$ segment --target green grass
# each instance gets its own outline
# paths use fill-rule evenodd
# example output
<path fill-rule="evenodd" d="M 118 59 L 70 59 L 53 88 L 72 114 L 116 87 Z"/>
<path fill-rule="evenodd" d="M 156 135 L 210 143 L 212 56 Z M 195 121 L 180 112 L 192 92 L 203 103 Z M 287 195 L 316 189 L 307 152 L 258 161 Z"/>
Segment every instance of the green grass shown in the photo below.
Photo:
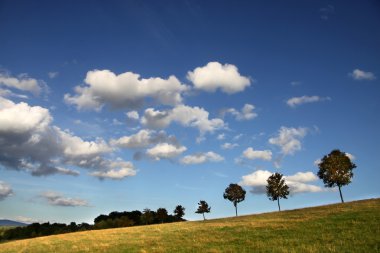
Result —
<path fill-rule="evenodd" d="M 380 199 L 373 199 L 340 204 L 278 212 L 204 221 L 186 222 L 167 224 L 124 228 L 100 230 L 72 233 L 10 242 L 0 244 L 0 252 L 319 252 L 380 252 Z"/>

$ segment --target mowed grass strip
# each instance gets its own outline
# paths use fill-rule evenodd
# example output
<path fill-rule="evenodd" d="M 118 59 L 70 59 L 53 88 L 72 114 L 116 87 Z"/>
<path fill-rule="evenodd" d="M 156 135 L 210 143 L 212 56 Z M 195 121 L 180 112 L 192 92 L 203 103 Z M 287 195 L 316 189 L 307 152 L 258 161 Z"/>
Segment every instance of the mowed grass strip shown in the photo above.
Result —
<path fill-rule="evenodd" d="M 0 244 L 0 252 L 319 252 L 380 252 L 380 199 L 372 199 L 341 204 L 270 213 L 204 221 L 186 222 L 114 229 L 97 230 L 50 236 L 9 242 Z"/>

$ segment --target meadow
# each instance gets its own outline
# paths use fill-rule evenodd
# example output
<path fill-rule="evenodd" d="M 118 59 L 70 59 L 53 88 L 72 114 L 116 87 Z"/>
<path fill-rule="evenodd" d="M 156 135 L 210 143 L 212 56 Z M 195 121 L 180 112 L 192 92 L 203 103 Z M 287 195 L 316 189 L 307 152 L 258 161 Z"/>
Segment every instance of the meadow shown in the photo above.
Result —
<path fill-rule="evenodd" d="M 0 244 L 0 252 L 380 252 L 380 199 L 370 199 L 341 204 L 337 204 L 300 209 L 202 221 L 194 221 L 113 229 L 95 230 L 7 242 Z"/>

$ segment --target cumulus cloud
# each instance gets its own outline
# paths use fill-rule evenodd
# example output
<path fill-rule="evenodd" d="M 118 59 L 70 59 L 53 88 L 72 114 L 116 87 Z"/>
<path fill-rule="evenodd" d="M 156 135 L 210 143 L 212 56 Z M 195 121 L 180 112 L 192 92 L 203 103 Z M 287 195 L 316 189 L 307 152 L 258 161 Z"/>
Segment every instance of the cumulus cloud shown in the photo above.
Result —
<path fill-rule="evenodd" d="M 218 62 L 209 62 L 208 64 L 202 67 L 198 67 L 192 71 L 188 72 L 187 78 L 194 84 L 195 88 L 209 92 L 214 92 L 218 89 L 226 93 L 231 94 L 243 91 L 246 87 L 250 86 L 251 82 L 249 78 L 244 76 L 240 75 L 236 66 L 229 64 L 225 64 L 223 65 Z"/>
<path fill-rule="evenodd" d="M 112 162 L 105 157 L 114 151 L 103 139 L 99 138 L 91 141 L 87 141 L 69 132 L 52 125 L 52 117 L 47 109 L 37 106 L 30 106 L 24 102 L 16 103 L 0 97 L 0 164 L 3 168 L 26 171 L 35 176 L 44 176 L 54 174 L 79 175 L 78 171 L 66 168 L 66 166 L 75 166 L 88 169 L 92 171 L 104 171 L 113 169 Z"/>
<path fill-rule="evenodd" d="M 90 175 L 94 176 L 100 179 L 109 179 L 118 180 L 122 179 L 126 177 L 134 176 L 136 175 L 136 171 L 132 163 L 120 160 L 116 161 L 108 161 L 109 164 L 106 166 L 108 169 L 102 171 L 100 170 L 90 173 Z"/>
<path fill-rule="evenodd" d="M 318 180 L 317 176 L 311 172 L 297 172 L 295 175 L 284 176 L 286 184 L 289 186 L 289 190 L 290 194 L 293 194 L 309 192 L 320 192 L 324 190 L 320 187 L 309 183 Z M 251 192 L 258 194 L 265 194 L 266 192 L 267 179 L 274 173 L 266 170 L 258 170 L 242 177 L 242 181 L 238 184 L 245 186 L 249 186 L 252 187 Z"/>
<path fill-rule="evenodd" d="M 244 151 L 242 155 L 243 157 L 251 160 L 258 159 L 264 160 L 266 161 L 270 161 L 272 158 L 272 152 L 269 150 L 265 150 L 261 151 L 259 150 L 253 150 L 253 149 L 251 146 Z"/>
<path fill-rule="evenodd" d="M 230 108 L 222 111 L 222 115 L 225 116 L 226 114 L 230 114 L 234 116 L 236 120 L 241 121 L 245 120 L 249 120 L 253 119 L 257 117 L 257 113 L 253 112 L 253 111 L 255 108 L 255 106 L 250 104 L 245 104 L 241 110 L 242 111 L 239 111 L 233 108 Z"/>
<path fill-rule="evenodd" d="M 226 150 L 229 149 L 235 149 L 233 148 L 240 146 L 236 143 L 231 143 L 227 142 L 223 144 L 222 143 L 221 148 Z"/>
<path fill-rule="evenodd" d="M 375 80 L 376 78 L 375 74 L 371 72 L 367 72 L 359 69 L 354 69 L 349 75 L 355 80 Z"/>
<path fill-rule="evenodd" d="M 223 132 L 221 135 L 220 133 L 217 137 L 217 140 L 224 140 L 225 139 L 225 135 Z"/>
<path fill-rule="evenodd" d="M 169 136 L 163 131 L 158 131 L 146 129 L 141 130 L 135 134 L 128 136 L 124 136 L 118 139 L 113 139 L 110 141 L 111 145 L 116 146 L 122 148 L 145 148 L 150 146 L 151 145 L 156 144 L 161 142 L 165 142 L 173 144 L 177 144 L 177 140 L 176 140 L 175 136 Z"/>
<path fill-rule="evenodd" d="M 281 153 L 284 155 L 294 154 L 297 151 L 301 149 L 302 143 L 301 145 L 301 140 L 305 137 L 307 133 L 307 129 L 302 127 L 296 128 L 289 128 L 282 126 L 278 132 L 278 136 L 273 138 L 269 138 L 269 143 L 275 145 L 279 146 L 281 149 Z"/>
<path fill-rule="evenodd" d="M 86 109 L 100 110 L 103 106 L 107 105 L 113 108 L 138 108 L 144 104 L 145 99 L 149 98 L 155 100 L 158 104 L 175 105 L 182 102 L 182 93 L 189 88 L 181 83 L 175 76 L 171 76 L 167 79 L 163 79 L 158 77 L 154 77 L 146 79 L 140 77 L 140 75 L 132 72 L 127 72 L 117 75 L 109 70 L 94 70 L 88 72 L 84 81 L 85 85 L 75 87 L 75 95 L 65 94 L 64 98 L 66 103 L 75 105 L 79 110 Z"/>
<path fill-rule="evenodd" d="M 146 154 L 151 158 L 152 158 L 156 160 L 164 159 L 168 159 L 176 157 L 180 155 L 185 151 L 187 150 L 187 148 L 183 146 L 170 144 L 168 143 L 160 143 L 147 150 Z"/>
<path fill-rule="evenodd" d="M 146 109 L 142 118 L 141 123 L 149 128 L 164 128 L 169 126 L 173 121 L 183 126 L 188 127 L 193 127 L 198 129 L 202 135 L 207 132 L 213 132 L 216 130 L 224 128 L 225 124 L 223 120 L 218 118 L 209 119 L 209 112 L 202 108 L 198 107 L 192 107 L 184 105 L 179 105 L 170 110 L 161 111 L 150 108 Z"/>
<path fill-rule="evenodd" d="M 181 159 L 181 163 L 187 165 L 197 164 L 201 164 L 207 162 L 219 162 L 224 160 L 224 158 L 218 154 L 211 151 L 209 151 L 209 152 L 193 154 L 194 155 L 188 155 L 184 157 Z"/>
<path fill-rule="evenodd" d="M 51 191 L 47 191 L 40 194 L 40 197 L 44 198 L 48 203 L 49 204 L 55 206 L 75 207 L 76 206 L 88 206 L 88 202 L 85 200 L 77 198 L 72 198 L 63 196 L 61 193 Z"/>
<path fill-rule="evenodd" d="M 126 113 L 127 118 L 133 120 L 139 120 L 139 115 L 137 111 L 130 111 Z"/>
<path fill-rule="evenodd" d="M 10 185 L 2 181 L 0 181 L 0 201 L 3 200 L 8 197 L 12 195 L 13 193 L 13 191 Z"/>
<path fill-rule="evenodd" d="M 287 105 L 293 108 L 294 108 L 300 105 L 307 103 L 313 103 L 323 101 L 330 100 L 332 99 L 328 97 L 310 96 L 302 96 L 300 97 L 295 97 L 291 98 L 286 101 Z"/>
<path fill-rule="evenodd" d="M 46 84 L 42 81 L 31 78 L 27 75 L 26 74 L 22 74 L 16 77 L 11 76 L 6 73 L 0 73 L 0 85 L 19 90 L 24 91 L 30 92 L 35 95 L 39 95 L 43 89 L 46 89 Z"/>

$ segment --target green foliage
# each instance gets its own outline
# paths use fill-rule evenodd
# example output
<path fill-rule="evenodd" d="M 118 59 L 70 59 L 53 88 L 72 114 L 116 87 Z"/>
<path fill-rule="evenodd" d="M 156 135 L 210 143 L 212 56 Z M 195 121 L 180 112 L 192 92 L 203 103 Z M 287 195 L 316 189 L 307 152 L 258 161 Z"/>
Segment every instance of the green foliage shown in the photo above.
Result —
<path fill-rule="evenodd" d="M 240 202 L 244 201 L 246 193 L 246 192 L 240 185 L 231 183 L 225 190 L 224 194 L 223 195 L 224 199 L 227 199 L 232 202 L 235 208 L 236 215 L 237 217 L 237 204 Z"/>
<path fill-rule="evenodd" d="M 154 217 L 154 212 L 149 209 L 150 208 L 145 208 L 143 211 L 143 213 L 141 217 L 142 223 L 146 225 L 153 223 Z"/>
<path fill-rule="evenodd" d="M 168 213 L 166 209 L 164 208 L 158 208 L 156 212 L 156 215 L 160 222 L 163 223 L 164 223 L 164 222 L 168 217 Z"/>
<path fill-rule="evenodd" d="M 173 212 L 177 220 L 180 220 L 178 221 L 182 220 L 182 218 L 185 214 L 185 208 L 183 206 L 179 205 L 177 205 Z"/>
<path fill-rule="evenodd" d="M 343 203 L 343 197 L 341 191 L 341 187 L 350 183 L 353 176 L 353 170 L 356 166 L 345 153 L 338 150 L 334 150 L 329 154 L 324 156 L 319 164 L 318 163 L 319 170 L 317 174 L 319 178 L 323 180 L 325 187 L 338 187 L 340 192 L 341 200 Z"/>
<path fill-rule="evenodd" d="M 289 194 L 289 188 L 286 184 L 282 174 L 275 172 L 277 173 L 272 174 L 267 180 L 267 184 L 266 188 L 267 196 L 268 196 L 270 200 L 275 201 L 277 200 L 279 209 L 280 212 L 280 205 L 279 200 L 282 198 L 286 199 Z"/>
<path fill-rule="evenodd" d="M 211 207 L 209 207 L 207 202 L 203 200 L 200 200 L 199 204 L 198 202 L 198 208 L 196 212 L 194 213 L 202 214 L 205 221 L 205 217 L 204 213 L 209 213 L 211 209 Z"/>

